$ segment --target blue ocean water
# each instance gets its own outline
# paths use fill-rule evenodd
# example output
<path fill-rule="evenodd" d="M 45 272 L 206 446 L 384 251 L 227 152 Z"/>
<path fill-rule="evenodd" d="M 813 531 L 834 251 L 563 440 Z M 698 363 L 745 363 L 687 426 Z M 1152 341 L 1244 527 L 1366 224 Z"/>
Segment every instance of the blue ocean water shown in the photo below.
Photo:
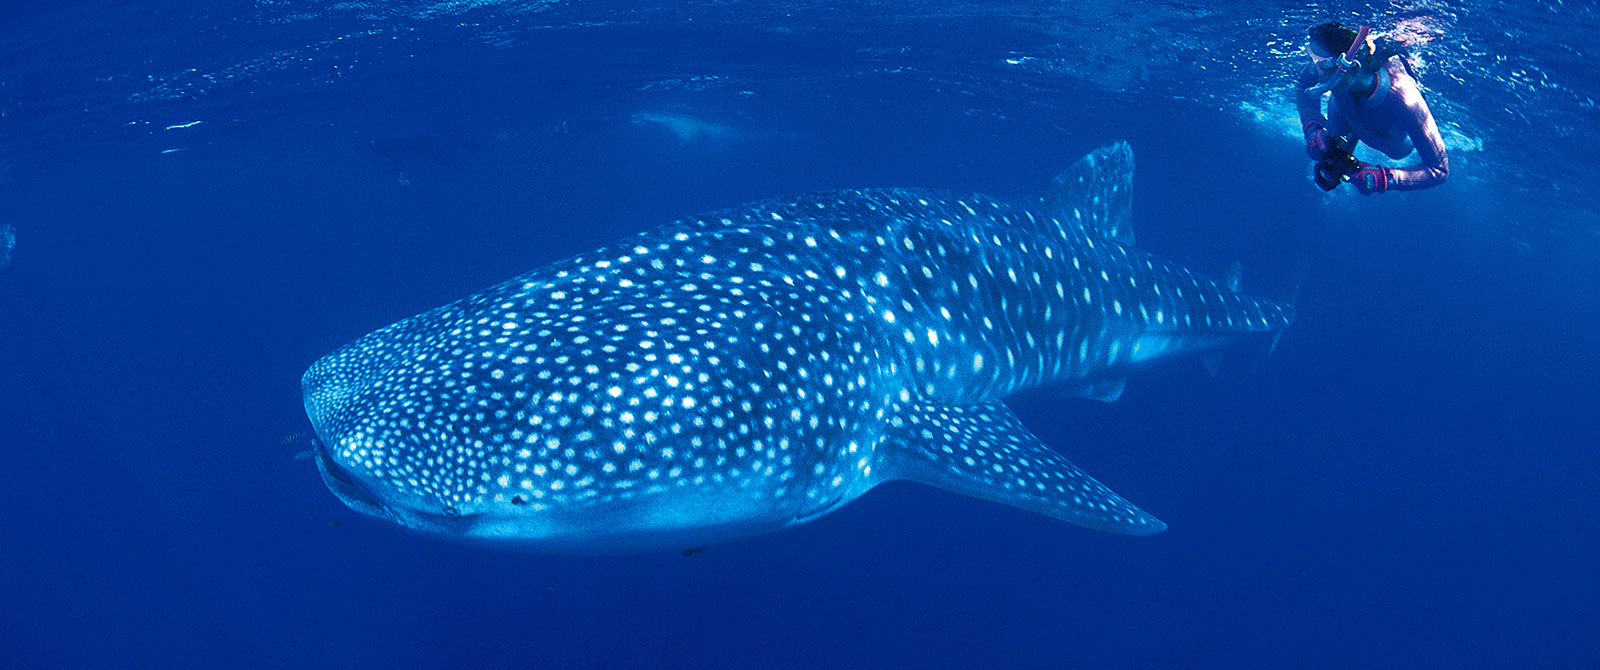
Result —
<path fill-rule="evenodd" d="M 10 2 L 0 10 L 0 472 L 0 655 L 13 667 L 1600 667 L 1600 300 L 1600 144 L 1598 12 L 1591 3 L 1391 2 L 578 3 L 572 2 Z M 1135 222 L 1140 246 L 1199 270 L 1243 263 L 1246 289 L 1280 292 L 1308 252 L 1314 259 L 1296 305 L 1301 318 L 1272 355 L 1215 378 L 1187 361 L 1136 375 L 1118 403 L 1027 397 L 1016 408 L 1035 433 L 1172 528 L 1150 539 L 1110 535 L 913 484 L 890 484 L 809 525 L 684 556 L 550 557 L 443 544 L 372 522 L 338 503 L 306 459 L 299 376 L 319 356 L 369 331 L 525 271 L 692 213 L 777 195 L 833 188 L 918 185 L 1025 198 L 1085 152 L 1121 138 L 1136 151 Z M 1452 180 L 1436 190 L 1365 197 L 1312 186 L 1287 88 L 1305 26 L 1328 19 L 1371 23 L 1406 39 L 1451 151 Z"/>

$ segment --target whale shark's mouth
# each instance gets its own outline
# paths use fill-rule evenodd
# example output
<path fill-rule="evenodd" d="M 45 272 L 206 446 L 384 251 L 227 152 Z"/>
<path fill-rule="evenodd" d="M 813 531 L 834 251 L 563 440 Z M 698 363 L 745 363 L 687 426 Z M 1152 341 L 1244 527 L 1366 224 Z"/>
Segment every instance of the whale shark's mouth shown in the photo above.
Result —
<path fill-rule="evenodd" d="M 351 508 L 368 515 L 392 521 L 398 521 L 395 516 L 378 498 L 371 490 L 360 484 L 356 477 L 332 458 L 322 440 L 314 440 L 315 459 L 320 473 L 325 484 L 337 497 Z"/>
<path fill-rule="evenodd" d="M 472 533 L 474 528 L 485 521 L 486 515 L 479 513 L 463 513 L 451 506 L 435 509 L 414 505 L 415 501 L 403 496 L 399 499 L 386 499 L 370 486 L 362 483 L 362 478 L 335 460 L 319 438 L 314 445 L 315 459 L 325 485 L 346 505 L 359 512 L 417 532 L 453 537 Z"/>

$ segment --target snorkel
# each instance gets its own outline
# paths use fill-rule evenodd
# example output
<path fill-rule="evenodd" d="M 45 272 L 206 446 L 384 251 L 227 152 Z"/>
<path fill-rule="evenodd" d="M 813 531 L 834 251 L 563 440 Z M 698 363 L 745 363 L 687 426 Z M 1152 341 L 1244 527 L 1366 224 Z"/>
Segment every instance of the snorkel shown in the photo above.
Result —
<path fill-rule="evenodd" d="M 1344 88 L 1351 84 L 1360 72 L 1362 66 L 1359 60 L 1364 46 L 1370 50 L 1368 43 L 1370 28 L 1366 26 L 1360 26 L 1355 38 L 1346 51 L 1336 57 L 1337 70 L 1324 81 L 1305 89 L 1307 95 L 1318 97 L 1336 88 Z"/>

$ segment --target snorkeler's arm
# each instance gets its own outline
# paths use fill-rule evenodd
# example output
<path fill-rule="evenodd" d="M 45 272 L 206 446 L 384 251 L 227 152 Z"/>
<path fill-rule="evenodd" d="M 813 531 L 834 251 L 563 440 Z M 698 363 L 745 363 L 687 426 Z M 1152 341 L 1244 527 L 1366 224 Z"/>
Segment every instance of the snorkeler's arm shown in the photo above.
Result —
<path fill-rule="evenodd" d="M 1322 97 L 1320 93 L 1314 94 L 1307 93 L 1307 88 L 1316 85 L 1318 81 L 1317 73 L 1311 65 L 1304 66 L 1297 76 L 1293 93 L 1305 142 L 1306 155 L 1313 161 L 1322 160 L 1330 149 L 1329 136 L 1326 128 L 1327 122 L 1322 113 Z"/>
<path fill-rule="evenodd" d="M 1388 187 L 1392 190 L 1414 190 L 1432 187 L 1443 183 L 1448 178 L 1449 165 L 1445 147 L 1434 119 L 1420 91 L 1412 86 L 1394 91 L 1401 95 L 1406 111 L 1406 116 L 1410 121 L 1407 131 L 1420 160 L 1416 166 L 1391 169 L 1392 179 Z"/>
<path fill-rule="evenodd" d="M 1310 123 L 1315 122 L 1325 124 L 1326 120 L 1322 112 L 1322 95 L 1309 95 L 1306 90 L 1319 82 L 1315 69 L 1308 64 L 1300 69 L 1295 81 L 1293 94 L 1300 121 L 1303 128 Z"/>

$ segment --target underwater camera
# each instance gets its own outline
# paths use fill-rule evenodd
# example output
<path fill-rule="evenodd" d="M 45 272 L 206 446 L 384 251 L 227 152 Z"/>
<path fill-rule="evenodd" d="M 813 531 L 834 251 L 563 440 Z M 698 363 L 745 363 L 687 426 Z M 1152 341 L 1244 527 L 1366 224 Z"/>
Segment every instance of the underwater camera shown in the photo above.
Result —
<path fill-rule="evenodd" d="M 1361 169 L 1352 154 L 1353 147 L 1349 141 L 1343 138 L 1333 137 L 1329 139 L 1329 147 L 1314 167 L 1314 182 L 1325 191 L 1331 191 L 1346 179 Z"/>

